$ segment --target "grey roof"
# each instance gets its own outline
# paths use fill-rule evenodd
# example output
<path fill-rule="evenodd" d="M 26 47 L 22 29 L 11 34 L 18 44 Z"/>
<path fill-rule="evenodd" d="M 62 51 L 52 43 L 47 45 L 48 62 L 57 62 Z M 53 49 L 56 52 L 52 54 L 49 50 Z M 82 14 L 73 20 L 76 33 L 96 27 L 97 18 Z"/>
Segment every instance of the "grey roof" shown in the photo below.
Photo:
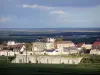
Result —
<path fill-rule="evenodd" d="M 76 50 L 79 50 L 75 47 L 66 47 L 65 46 L 64 51 Z"/>

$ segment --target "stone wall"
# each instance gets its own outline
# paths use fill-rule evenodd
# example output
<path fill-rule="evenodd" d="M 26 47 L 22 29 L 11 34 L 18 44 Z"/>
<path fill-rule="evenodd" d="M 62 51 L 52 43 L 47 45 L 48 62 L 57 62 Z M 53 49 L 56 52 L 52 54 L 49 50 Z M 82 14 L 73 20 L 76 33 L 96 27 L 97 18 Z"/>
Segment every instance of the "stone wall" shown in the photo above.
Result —
<path fill-rule="evenodd" d="M 76 57 L 78 58 L 73 57 L 75 58 L 70 57 L 66 57 L 56 56 L 34 56 L 28 55 L 27 57 L 24 55 L 20 55 L 15 57 L 17 58 L 13 60 L 12 63 L 27 63 L 25 62 L 30 63 L 36 63 L 41 64 L 39 63 L 48 64 L 77 64 L 81 61 L 82 57 Z M 27 58 L 27 62 L 26 60 Z"/>

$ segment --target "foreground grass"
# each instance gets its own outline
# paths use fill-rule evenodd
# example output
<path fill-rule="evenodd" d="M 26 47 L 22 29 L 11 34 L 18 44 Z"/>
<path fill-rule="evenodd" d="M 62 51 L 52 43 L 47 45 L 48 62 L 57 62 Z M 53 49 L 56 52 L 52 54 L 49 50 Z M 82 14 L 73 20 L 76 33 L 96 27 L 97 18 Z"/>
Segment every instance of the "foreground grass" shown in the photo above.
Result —
<path fill-rule="evenodd" d="M 87 58 L 89 58 L 88 62 L 87 60 L 83 60 L 83 62 L 77 65 L 72 65 L 58 64 L 7 64 L 7 60 L 6 59 L 8 58 L 4 57 L 0 57 L 1 62 L 0 65 L 0 75 L 100 75 L 100 64 L 99 62 L 98 64 L 99 60 L 100 57 L 98 56 L 92 56 L 92 57 L 88 55 L 83 55 Z M 90 64 L 88 63 L 91 62 L 93 60 L 94 61 L 96 61 Z M 91 58 L 93 59 L 90 61 L 89 61 L 90 59 Z M 93 64 L 94 63 L 96 64 Z"/>
<path fill-rule="evenodd" d="M 58 64 L 48 64 L 50 65 L 46 64 L 0 64 L 0 75 L 23 75 L 21 74 L 26 75 L 70 75 L 68 74 L 73 75 L 85 75 L 83 74 L 88 75 L 90 74 L 91 75 L 100 75 L 100 65 L 81 65 L 83 64 L 79 65 L 72 65 Z"/>

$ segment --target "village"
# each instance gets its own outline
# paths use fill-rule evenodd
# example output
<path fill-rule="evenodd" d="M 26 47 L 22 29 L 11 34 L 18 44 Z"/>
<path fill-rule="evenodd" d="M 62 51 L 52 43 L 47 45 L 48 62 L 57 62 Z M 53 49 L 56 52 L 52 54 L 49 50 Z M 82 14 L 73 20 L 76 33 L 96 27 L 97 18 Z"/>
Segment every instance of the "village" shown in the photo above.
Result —
<path fill-rule="evenodd" d="M 81 60 L 84 57 L 67 57 L 66 59 L 66 56 L 70 56 L 74 54 L 85 54 L 96 55 L 100 55 L 100 42 L 98 41 L 94 42 L 93 44 L 89 44 L 83 43 L 75 44 L 74 42 L 70 41 L 64 41 L 62 40 L 58 41 L 54 38 L 48 38 L 44 39 L 41 40 L 39 38 L 37 41 L 33 42 L 30 44 L 23 43 L 19 43 L 15 41 L 8 41 L 7 43 L 3 44 L 0 45 L 0 56 L 16 56 L 16 58 L 11 62 L 14 63 L 39 63 L 54 64 L 63 64 L 61 63 L 68 64 L 78 64 Z"/>

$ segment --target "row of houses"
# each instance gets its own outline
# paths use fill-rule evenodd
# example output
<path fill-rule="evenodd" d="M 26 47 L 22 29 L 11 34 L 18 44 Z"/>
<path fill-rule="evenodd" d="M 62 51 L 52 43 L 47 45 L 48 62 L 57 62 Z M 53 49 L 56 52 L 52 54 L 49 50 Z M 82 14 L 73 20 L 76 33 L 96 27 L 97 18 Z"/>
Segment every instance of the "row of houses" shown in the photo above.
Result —
<path fill-rule="evenodd" d="M 30 55 L 65 55 L 74 54 L 85 53 L 92 54 L 96 54 L 100 55 L 100 43 L 99 41 L 92 43 L 94 44 L 89 44 L 83 43 L 75 44 L 71 41 L 55 41 L 55 39 L 52 38 L 48 39 L 46 40 L 48 41 L 40 42 L 42 41 L 34 42 L 32 44 L 32 51 L 26 50 L 25 43 L 16 43 L 13 41 L 9 41 L 6 46 L 0 45 L 0 56 L 6 55 L 4 56 L 10 55 L 8 56 L 13 55 L 18 55 L 16 54 L 27 55 L 25 54 Z"/>
<path fill-rule="evenodd" d="M 0 45 L 0 56 L 13 56 L 18 54 L 22 54 L 26 49 L 25 44 L 23 43 L 16 43 L 13 41 L 8 41 L 7 45 Z"/>
<path fill-rule="evenodd" d="M 48 39 L 48 41 L 40 42 L 42 41 L 37 42 L 33 42 L 32 45 L 32 51 L 27 50 L 25 46 L 25 43 L 14 43 L 14 41 L 12 42 L 11 40 L 8 44 L 7 42 L 7 45 L 0 45 L 0 56 L 12 56 L 16 55 L 16 58 L 11 62 L 14 63 L 36 63 L 51 64 L 77 64 L 81 61 L 82 57 L 73 58 L 69 57 L 65 58 L 67 57 L 60 56 L 62 55 L 77 54 L 83 53 L 94 54 L 100 55 L 100 43 L 99 41 L 92 43 L 94 44 L 89 44 L 83 43 L 75 44 L 71 41 L 55 41 L 55 38 L 54 40 L 52 39 Z"/>
<path fill-rule="evenodd" d="M 99 52 L 100 50 L 100 42 L 98 41 L 94 42 L 93 44 L 89 44 L 83 43 L 75 44 L 71 41 L 57 41 L 49 42 L 51 41 L 47 42 L 49 41 L 45 42 L 39 42 L 41 41 L 37 42 L 33 42 L 32 49 L 32 50 L 35 54 L 35 52 L 40 52 L 40 54 L 55 55 L 68 54 L 66 55 L 70 54 L 81 53 L 96 54 L 100 54 Z"/>

